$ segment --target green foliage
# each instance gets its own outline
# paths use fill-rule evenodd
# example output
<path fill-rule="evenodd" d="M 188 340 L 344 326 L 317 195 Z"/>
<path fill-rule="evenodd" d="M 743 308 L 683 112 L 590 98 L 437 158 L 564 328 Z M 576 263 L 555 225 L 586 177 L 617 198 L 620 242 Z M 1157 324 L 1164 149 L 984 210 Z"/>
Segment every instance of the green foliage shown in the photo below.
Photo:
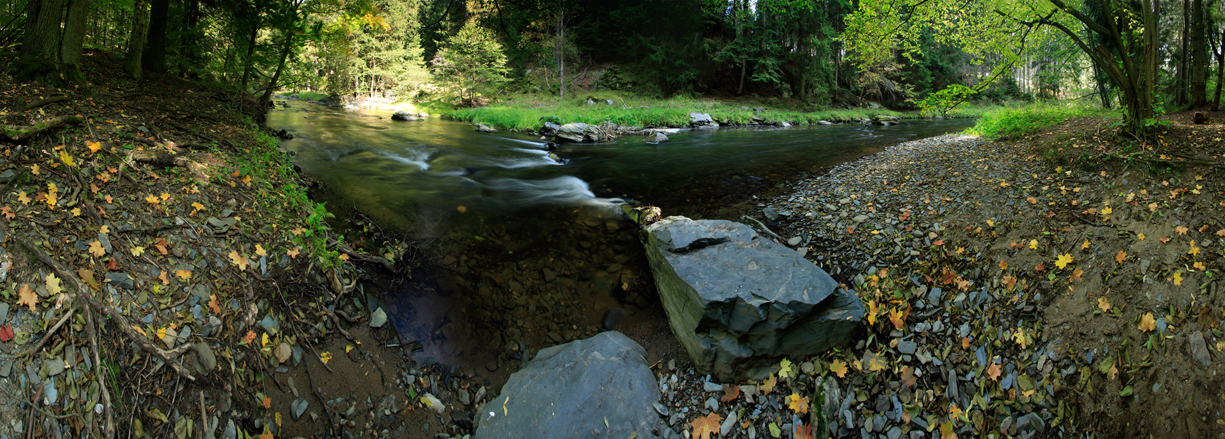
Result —
<path fill-rule="evenodd" d="M 1002 108 L 988 112 L 980 117 L 975 126 L 966 130 L 966 134 L 977 135 L 991 139 L 1009 139 L 1031 134 L 1043 129 L 1066 121 L 1072 118 L 1085 117 L 1115 117 L 1119 114 L 1113 111 L 1074 105 L 1035 104 L 1021 107 Z"/>
<path fill-rule="evenodd" d="M 936 92 L 930 94 L 918 103 L 922 113 L 931 115 L 938 114 L 946 117 L 948 113 L 967 101 L 976 94 L 975 90 L 969 87 L 958 84 L 954 84 Z"/>
<path fill-rule="evenodd" d="M 452 88 L 462 100 L 474 97 L 487 88 L 501 86 L 506 80 L 506 56 L 502 53 L 502 48 L 491 32 L 474 21 L 468 23 L 455 35 L 443 42 L 432 63 L 435 79 Z"/>

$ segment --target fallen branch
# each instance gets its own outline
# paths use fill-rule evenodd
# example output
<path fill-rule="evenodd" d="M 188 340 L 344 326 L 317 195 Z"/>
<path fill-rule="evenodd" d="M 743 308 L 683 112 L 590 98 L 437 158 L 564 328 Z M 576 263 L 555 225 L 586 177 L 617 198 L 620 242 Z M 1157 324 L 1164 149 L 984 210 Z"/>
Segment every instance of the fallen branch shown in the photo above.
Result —
<path fill-rule="evenodd" d="M 195 381 L 195 377 L 174 360 L 192 346 L 187 344 L 168 351 L 158 347 L 147 338 L 136 331 L 123 314 L 111 307 L 104 305 L 89 295 L 90 288 L 82 283 L 78 277 L 58 262 L 53 259 L 24 237 L 14 233 L 10 233 L 14 239 L 24 246 L 42 262 L 50 267 L 59 274 L 61 278 L 68 281 L 79 292 L 77 296 L 92 308 L 111 318 L 123 333 L 130 339 L 147 351 L 158 356 L 168 364 L 181 376 L 191 381 Z"/>
<path fill-rule="evenodd" d="M 165 225 L 152 227 L 134 228 L 125 228 L 117 229 L 115 233 L 137 233 L 152 232 L 178 228 L 190 228 L 191 226 L 187 224 L 182 224 L 180 225 Z"/>
<path fill-rule="evenodd" d="M 352 249 L 343 243 L 337 243 L 337 248 L 342 252 L 357 260 L 379 264 L 384 268 L 391 272 L 395 272 L 394 264 L 385 258 L 358 252 Z"/>
<path fill-rule="evenodd" d="M 10 113 L 0 114 L 0 120 L 4 120 L 11 117 L 19 115 L 27 111 L 57 102 L 68 100 L 69 98 L 65 96 L 58 96 L 39 100 L 28 105 L 22 106 Z"/>
<path fill-rule="evenodd" d="M 25 140 L 47 131 L 53 130 L 65 125 L 79 123 L 81 119 L 72 115 L 63 115 L 47 121 L 38 123 L 26 128 L 12 127 L 7 127 L 3 128 L 4 133 L 12 140 L 17 141 Z"/>
<path fill-rule="evenodd" d="M 54 334 L 75 314 L 76 309 L 72 308 L 63 316 L 60 319 L 42 338 L 34 347 L 27 352 L 28 354 L 32 356 L 37 353 Z"/>
<path fill-rule="evenodd" d="M 785 240 L 775 233 L 769 229 L 765 224 L 758 220 L 746 215 L 741 217 L 743 218 L 752 220 L 761 226 L 763 230 L 773 236 L 781 242 L 785 242 Z"/>
<path fill-rule="evenodd" d="M 104 377 L 106 374 L 100 371 L 94 374 L 100 390 L 102 394 L 103 408 L 106 418 L 104 432 L 106 439 L 114 439 L 115 429 L 113 419 L 113 413 L 111 397 L 105 384 Z M 91 351 L 94 357 L 94 363 L 100 367 L 102 365 L 99 354 L 96 329 L 92 311 L 86 308 L 87 327 L 86 327 L 89 338 Z"/>
<path fill-rule="evenodd" d="M 187 167 L 190 162 L 190 158 L 185 155 L 166 153 L 157 153 L 149 151 L 134 151 L 129 154 L 130 159 L 136 162 L 150 164 L 158 166 L 172 166 Z"/>
<path fill-rule="evenodd" d="M 199 132 L 191 128 L 168 119 L 166 119 L 166 123 L 177 129 L 181 130 L 202 139 L 232 147 L 234 146 L 229 142 L 223 139 L 218 139 Z"/>

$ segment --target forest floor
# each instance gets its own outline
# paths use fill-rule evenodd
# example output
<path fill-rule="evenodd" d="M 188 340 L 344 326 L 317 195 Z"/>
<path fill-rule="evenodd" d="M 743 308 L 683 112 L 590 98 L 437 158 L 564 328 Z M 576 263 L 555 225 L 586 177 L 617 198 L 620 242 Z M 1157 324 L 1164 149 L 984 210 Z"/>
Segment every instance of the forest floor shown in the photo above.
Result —
<path fill-rule="evenodd" d="M 1165 126 L 1147 143 L 1119 136 L 1109 120 L 1080 118 L 1008 142 L 953 135 L 904 143 L 835 168 L 823 175 L 787 184 L 794 189 L 760 205 L 753 215 L 763 217 L 781 237 L 808 237 L 802 252 L 844 284 L 859 290 L 869 310 L 862 341 L 852 348 L 812 358 L 792 360 L 812 373 L 799 375 L 799 397 L 814 400 L 814 419 L 834 435 L 901 437 L 928 434 L 1011 437 L 1096 435 L 1102 437 L 1225 437 L 1225 385 L 1220 374 L 1225 341 L 1221 326 L 1225 308 L 1225 291 L 1219 279 L 1225 271 L 1225 140 L 1225 119 L 1213 112 L 1207 125 L 1192 125 L 1190 112 L 1164 116 Z"/>
<path fill-rule="evenodd" d="M 120 72 L 118 60 L 98 51 L 84 57 L 91 90 L 16 83 L 0 73 L 0 116 L 10 134 L 63 122 L 38 135 L 0 141 L 0 334 L 0 437 L 293 437 L 342 430 L 356 436 L 427 436 L 464 431 L 463 410 L 479 401 L 484 389 L 464 372 L 406 360 L 380 306 L 368 273 L 401 273 L 413 262 L 397 259 L 413 253 L 401 243 L 370 250 L 337 242 L 324 221 L 324 210 L 306 197 L 310 181 L 299 177 L 275 139 L 255 123 L 264 112 L 251 97 L 173 78 L 153 76 L 137 83 Z"/>

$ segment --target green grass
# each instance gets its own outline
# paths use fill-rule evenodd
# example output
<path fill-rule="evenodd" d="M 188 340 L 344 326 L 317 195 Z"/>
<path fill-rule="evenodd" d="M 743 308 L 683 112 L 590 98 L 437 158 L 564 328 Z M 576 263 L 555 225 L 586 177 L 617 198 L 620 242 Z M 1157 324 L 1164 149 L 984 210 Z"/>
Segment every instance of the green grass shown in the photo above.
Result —
<path fill-rule="evenodd" d="M 602 92 L 594 98 L 600 103 L 593 105 L 586 105 L 586 96 L 559 101 L 555 98 L 532 95 L 515 95 L 489 107 L 473 108 L 458 108 L 439 101 L 420 103 L 419 107 L 445 118 L 472 123 L 478 123 L 511 130 L 534 130 L 540 128 L 543 122 L 600 124 L 606 121 L 624 125 L 646 128 L 655 127 L 680 127 L 689 125 L 689 113 L 696 111 L 709 114 L 719 122 L 743 125 L 753 122 L 755 116 L 763 119 L 763 123 L 788 122 L 794 124 L 814 124 L 821 120 L 836 122 L 856 121 L 882 116 L 902 118 L 919 118 L 919 114 L 880 110 L 857 109 L 847 110 L 804 111 L 769 108 L 764 106 L 679 97 L 662 100 Z M 603 102 L 611 98 L 615 103 L 610 106 Z M 756 107 L 765 110 L 758 112 L 750 107 Z"/>
<path fill-rule="evenodd" d="M 1019 107 L 1003 107 L 988 111 L 980 116 L 975 126 L 966 130 L 967 134 L 976 135 L 991 139 L 1007 139 L 1027 135 L 1074 118 L 1083 117 L 1111 117 L 1119 115 L 1117 111 L 1074 105 L 1042 104 L 1035 104 Z"/>
<path fill-rule="evenodd" d="M 291 93 L 287 95 L 292 96 L 302 99 L 318 101 L 328 97 L 328 95 L 326 94 L 310 92 L 302 92 L 298 93 Z"/>

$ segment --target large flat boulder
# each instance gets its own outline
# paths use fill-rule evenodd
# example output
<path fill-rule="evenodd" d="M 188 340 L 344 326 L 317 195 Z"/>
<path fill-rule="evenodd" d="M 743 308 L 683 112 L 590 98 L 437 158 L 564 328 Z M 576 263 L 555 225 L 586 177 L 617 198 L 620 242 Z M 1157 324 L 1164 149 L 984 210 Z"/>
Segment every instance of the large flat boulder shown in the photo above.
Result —
<path fill-rule="evenodd" d="M 598 134 L 593 127 L 585 123 L 567 123 L 559 127 L 555 136 L 556 141 L 582 142 L 587 141 L 594 141 L 598 139 Z"/>
<path fill-rule="evenodd" d="M 760 236 L 748 225 L 722 220 L 694 220 L 674 215 L 644 228 L 644 242 L 656 284 L 673 331 L 700 371 L 717 376 L 723 382 L 734 382 L 765 378 L 782 357 L 799 358 L 820 353 L 849 342 L 851 334 L 864 315 L 863 306 L 854 292 L 844 290 L 823 270 L 788 248 Z"/>
<path fill-rule="evenodd" d="M 645 359 L 645 350 L 635 342 L 619 332 L 611 331 L 587 338 L 544 349 L 521 369 L 510 376 L 500 395 L 482 406 L 478 414 L 477 438 L 612 437 L 655 437 L 651 430 L 659 425 L 660 419 L 652 404 L 658 402 L 660 395 L 658 385 Z"/>

